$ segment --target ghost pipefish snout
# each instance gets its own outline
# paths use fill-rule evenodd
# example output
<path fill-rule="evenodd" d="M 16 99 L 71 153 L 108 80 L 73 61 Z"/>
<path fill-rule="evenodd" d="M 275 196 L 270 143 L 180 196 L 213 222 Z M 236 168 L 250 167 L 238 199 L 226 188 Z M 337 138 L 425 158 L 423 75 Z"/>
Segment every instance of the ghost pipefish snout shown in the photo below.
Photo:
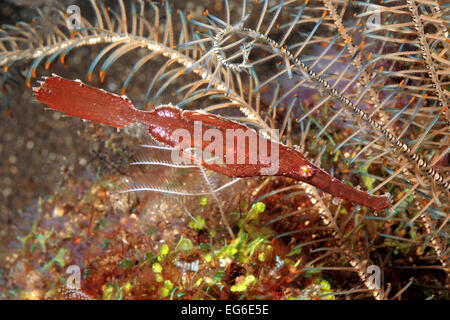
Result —
<path fill-rule="evenodd" d="M 228 144 L 225 138 L 222 142 L 224 151 L 221 155 L 221 164 L 207 162 L 201 159 L 196 159 L 198 163 L 213 171 L 232 177 L 277 176 L 286 176 L 310 184 L 335 197 L 347 200 L 353 203 L 362 205 L 377 211 L 382 210 L 390 206 L 389 195 L 376 196 L 350 186 L 343 183 L 309 161 L 298 151 L 276 142 L 267 139 L 245 125 L 216 115 L 195 111 L 184 111 L 177 107 L 170 105 L 162 105 L 151 111 L 143 111 L 136 108 L 126 96 L 119 96 L 87 85 L 78 80 L 73 81 L 56 76 L 46 78 L 39 88 L 34 88 L 37 100 L 46 104 L 53 109 L 63 112 L 68 115 L 122 129 L 138 122 L 146 126 L 151 136 L 157 141 L 168 146 L 180 148 L 179 137 L 175 134 L 179 129 L 189 133 L 191 138 L 183 142 L 181 155 L 192 160 L 192 155 L 182 151 L 187 148 L 200 148 L 203 152 L 211 142 L 204 140 L 199 143 L 194 139 L 196 126 L 200 125 L 203 132 L 213 127 L 222 137 L 227 137 L 227 130 L 238 130 L 250 139 L 255 137 L 257 153 L 262 147 L 270 153 L 277 151 L 277 167 L 276 171 L 267 170 L 271 164 L 258 158 L 255 162 L 249 161 L 251 152 L 255 151 L 253 146 L 240 150 L 237 143 Z M 228 154 L 235 156 L 239 153 L 243 154 L 244 161 L 229 161 Z"/>

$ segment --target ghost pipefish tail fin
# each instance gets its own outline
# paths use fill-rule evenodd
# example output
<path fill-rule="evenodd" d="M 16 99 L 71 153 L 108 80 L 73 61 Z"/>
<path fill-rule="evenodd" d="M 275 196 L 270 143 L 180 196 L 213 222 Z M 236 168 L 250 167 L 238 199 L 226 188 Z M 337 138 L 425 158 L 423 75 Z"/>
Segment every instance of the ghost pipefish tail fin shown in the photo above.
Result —
<path fill-rule="evenodd" d="M 52 76 L 45 79 L 41 86 L 33 89 L 35 93 L 37 100 L 46 104 L 53 109 L 63 112 L 68 115 L 116 127 L 120 129 L 124 128 L 138 121 L 143 112 L 135 108 L 129 99 L 123 96 L 119 96 L 87 85 L 78 80 L 70 80 L 57 76 Z"/>

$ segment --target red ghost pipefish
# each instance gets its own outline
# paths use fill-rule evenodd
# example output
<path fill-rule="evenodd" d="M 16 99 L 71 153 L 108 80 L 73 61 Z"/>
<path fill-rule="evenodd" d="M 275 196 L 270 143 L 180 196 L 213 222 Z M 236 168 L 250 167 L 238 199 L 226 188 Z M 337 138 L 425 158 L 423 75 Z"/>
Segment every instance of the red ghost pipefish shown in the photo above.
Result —
<path fill-rule="evenodd" d="M 210 141 L 203 141 L 198 145 L 194 138 L 196 130 L 200 124 L 203 131 L 213 128 L 227 138 L 227 129 L 239 130 L 250 139 L 257 137 L 257 144 L 239 151 L 237 142 L 229 143 L 223 138 L 223 150 L 235 157 L 241 152 L 246 161 L 232 161 L 223 154 L 220 164 L 210 163 L 200 160 L 200 164 L 211 170 L 230 177 L 284 176 L 310 184 L 335 197 L 341 198 L 377 211 L 387 208 L 391 203 L 387 195 L 379 196 L 374 196 L 345 184 L 327 173 L 307 160 L 299 151 L 265 138 L 254 130 L 242 124 L 216 115 L 193 111 L 184 111 L 177 107 L 170 105 L 162 105 L 151 111 L 143 111 L 136 109 L 128 98 L 110 93 L 85 85 L 78 80 L 74 81 L 65 79 L 58 76 L 54 76 L 45 79 L 39 88 L 34 88 L 37 100 L 46 104 L 53 109 L 64 112 L 68 115 L 112 126 L 121 129 L 138 122 L 146 126 L 151 136 L 157 141 L 165 145 L 176 148 L 180 147 L 175 130 L 181 129 L 190 133 L 191 140 L 183 141 L 185 148 L 200 148 L 203 152 L 208 146 Z M 278 164 L 276 172 L 263 171 L 271 165 L 260 159 L 256 161 L 250 161 L 250 154 L 256 146 L 256 150 L 263 148 L 269 152 L 278 152 L 277 158 Z M 183 151 L 179 152 L 183 157 L 193 159 Z M 236 135 L 232 139 L 237 140 Z"/>

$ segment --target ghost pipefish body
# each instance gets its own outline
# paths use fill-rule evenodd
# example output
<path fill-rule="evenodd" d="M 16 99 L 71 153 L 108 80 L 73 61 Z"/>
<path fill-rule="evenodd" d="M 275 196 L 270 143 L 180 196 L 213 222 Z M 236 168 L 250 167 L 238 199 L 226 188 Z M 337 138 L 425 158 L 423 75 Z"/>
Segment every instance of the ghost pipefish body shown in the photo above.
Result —
<path fill-rule="evenodd" d="M 68 115 L 122 129 L 138 122 L 146 126 L 150 135 L 158 142 L 168 146 L 180 149 L 181 156 L 192 160 L 192 155 L 182 151 L 191 148 L 199 148 L 204 151 L 210 145 L 210 141 L 202 140 L 199 144 L 195 138 L 195 131 L 199 126 L 204 132 L 214 127 L 215 133 L 229 138 L 226 130 L 237 130 L 251 141 L 256 137 L 257 144 L 240 150 L 237 142 L 237 135 L 232 136 L 234 140 L 231 144 L 225 139 L 214 141 L 222 144 L 225 151 L 219 164 L 197 159 L 200 164 L 211 170 L 230 177 L 284 176 L 310 184 L 335 197 L 347 200 L 353 203 L 362 205 L 376 211 L 382 210 L 389 207 L 391 203 L 387 195 L 378 196 L 372 195 L 343 183 L 309 161 L 298 151 L 276 142 L 270 140 L 243 124 L 216 115 L 194 111 L 184 111 L 177 107 L 170 105 L 162 105 L 151 111 L 143 111 L 136 108 L 126 96 L 119 96 L 84 84 L 78 80 L 68 80 L 55 75 L 44 80 L 39 88 L 33 88 L 37 100 L 46 104 L 53 109 L 63 112 Z M 259 158 L 255 161 L 251 161 L 251 155 L 263 147 L 268 153 L 277 152 L 277 168 L 275 172 L 268 170 L 272 164 Z M 190 138 L 179 142 L 179 130 L 190 133 Z M 239 153 L 245 161 L 230 161 L 230 156 L 235 160 Z"/>

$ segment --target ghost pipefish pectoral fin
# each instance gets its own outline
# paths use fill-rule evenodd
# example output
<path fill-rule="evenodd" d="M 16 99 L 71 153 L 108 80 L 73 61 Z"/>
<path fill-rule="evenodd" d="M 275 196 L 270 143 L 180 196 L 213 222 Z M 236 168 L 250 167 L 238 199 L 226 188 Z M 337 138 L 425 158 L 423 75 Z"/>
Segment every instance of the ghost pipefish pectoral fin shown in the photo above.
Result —
<path fill-rule="evenodd" d="M 196 126 L 200 126 L 203 132 L 214 127 L 215 132 L 223 137 L 222 142 L 222 150 L 227 151 L 220 154 L 212 153 L 219 156 L 222 164 L 208 163 L 200 159 L 199 163 L 209 169 L 231 177 L 250 177 L 268 175 L 286 176 L 312 185 L 336 197 L 341 198 L 377 211 L 387 208 L 391 204 L 388 196 L 374 196 L 345 184 L 310 162 L 298 151 L 267 139 L 245 125 L 216 115 L 193 111 L 183 111 L 177 107 L 170 105 L 163 105 L 151 111 L 143 111 L 136 109 L 128 98 L 124 96 L 120 96 L 83 84 L 78 80 L 74 81 L 55 76 L 46 79 L 39 88 L 34 88 L 37 100 L 46 104 L 53 109 L 61 111 L 72 116 L 116 127 L 120 129 L 127 127 L 136 122 L 142 123 L 147 127 L 150 134 L 156 141 L 172 147 L 181 147 L 175 133 L 179 130 L 189 133 L 190 138 L 183 145 L 184 150 L 188 148 L 200 148 L 203 152 L 210 145 L 209 141 L 202 140 L 199 145 L 195 138 Z M 228 130 L 235 130 L 239 132 L 228 139 L 236 139 L 239 134 L 246 136 L 256 142 L 256 146 L 240 148 L 238 143 L 227 143 Z M 272 156 L 276 152 L 277 167 L 275 171 L 270 171 L 271 163 L 262 160 L 258 157 L 256 161 L 251 161 L 251 152 L 259 153 L 262 147 Z M 192 161 L 192 156 L 182 150 L 181 155 Z M 235 158 L 238 153 L 242 155 L 243 161 L 239 162 Z M 230 153 L 234 158 L 230 163 Z"/>

